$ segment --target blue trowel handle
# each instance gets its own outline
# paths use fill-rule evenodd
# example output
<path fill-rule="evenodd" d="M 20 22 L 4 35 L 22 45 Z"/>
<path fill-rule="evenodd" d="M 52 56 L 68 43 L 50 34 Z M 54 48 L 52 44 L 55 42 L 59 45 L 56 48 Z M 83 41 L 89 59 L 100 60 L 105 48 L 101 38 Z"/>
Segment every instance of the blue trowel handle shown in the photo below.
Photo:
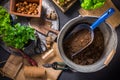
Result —
<path fill-rule="evenodd" d="M 98 20 L 94 22 L 90 27 L 93 31 L 96 27 L 97 27 L 108 18 L 116 11 L 112 8 L 109 8 L 106 12 L 97 19 Z"/>

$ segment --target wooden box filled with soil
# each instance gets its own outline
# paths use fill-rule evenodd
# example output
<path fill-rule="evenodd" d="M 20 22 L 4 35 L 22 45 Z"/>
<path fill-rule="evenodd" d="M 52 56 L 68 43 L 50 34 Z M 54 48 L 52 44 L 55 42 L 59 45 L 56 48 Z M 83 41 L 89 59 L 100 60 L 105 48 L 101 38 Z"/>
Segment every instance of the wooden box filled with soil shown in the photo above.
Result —
<path fill-rule="evenodd" d="M 10 0 L 10 13 L 15 15 L 29 17 L 40 17 L 41 16 L 42 8 L 42 0 Z"/>
<path fill-rule="evenodd" d="M 82 31 L 82 33 L 81 35 L 81 31 L 79 32 L 78 32 L 72 36 L 66 41 L 64 41 L 63 45 L 65 54 L 70 60 L 77 64 L 82 65 L 90 65 L 94 63 L 100 59 L 103 53 L 104 49 L 104 38 L 102 32 L 98 29 L 100 28 L 96 28 L 94 31 L 94 37 L 93 41 L 88 47 L 83 50 L 78 54 L 72 58 L 71 57 L 72 53 L 73 54 L 83 47 L 89 43 L 91 38 L 88 32 L 87 34 L 85 30 Z"/>

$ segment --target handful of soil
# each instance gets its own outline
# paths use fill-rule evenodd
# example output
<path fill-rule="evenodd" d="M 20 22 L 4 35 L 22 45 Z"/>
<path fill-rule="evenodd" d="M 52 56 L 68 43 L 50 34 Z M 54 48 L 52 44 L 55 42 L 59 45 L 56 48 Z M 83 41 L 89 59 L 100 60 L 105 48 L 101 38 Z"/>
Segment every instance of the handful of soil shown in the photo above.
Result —
<path fill-rule="evenodd" d="M 82 48 L 88 44 L 91 40 L 90 32 L 89 32 L 85 30 L 77 32 L 76 34 L 71 36 L 71 38 L 70 38 L 63 43 L 64 51 L 67 57 L 75 63 L 77 64 L 84 65 L 89 65 L 94 63 L 99 60 L 104 50 L 104 39 L 101 31 L 97 28 L 94 30 L 94 39 L 92 43 L 93 44 L 91 44 L 81 52 L 77 55 L 72 58 L 71 59 L 71 55 L 75 53 Z"/>

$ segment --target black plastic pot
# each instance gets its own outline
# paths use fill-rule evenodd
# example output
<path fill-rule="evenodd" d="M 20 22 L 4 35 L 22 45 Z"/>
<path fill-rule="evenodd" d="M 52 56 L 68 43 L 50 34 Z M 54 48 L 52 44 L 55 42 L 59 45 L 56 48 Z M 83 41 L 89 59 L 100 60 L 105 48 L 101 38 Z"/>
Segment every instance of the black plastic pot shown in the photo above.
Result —
<path fill-rule="evenodd" d="M 36 40 L 32 41 L 30 40 L 26 46 L 25 44 L 24 50 L 23 50 L 25 54 L 29 55 L 30 56 L 34 55 L 35 54 L 39 54 L 43 52 L 43 50 L 42 46 L 43 42 L 38 38 Z"/>

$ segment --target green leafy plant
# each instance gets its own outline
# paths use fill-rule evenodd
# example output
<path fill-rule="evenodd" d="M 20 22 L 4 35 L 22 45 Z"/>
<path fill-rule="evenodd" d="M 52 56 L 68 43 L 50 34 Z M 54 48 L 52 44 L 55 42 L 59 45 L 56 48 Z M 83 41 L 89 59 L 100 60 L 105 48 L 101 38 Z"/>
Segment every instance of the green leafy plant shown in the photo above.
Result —
<path fill-rule="evenodd" d="M 10 15 L 6 10 L 5 8 L 4 10 L 4 8 L 0 6 L 0 36 L 4 42 L 5 42 L 7 46 L 9 46 L 19 49 L 23 49 L 25 45 L 26 44 L 27 44 L 29 40 L 35 40 L 36 38 L 34 34 L 34 29 L 33 29 L 28 26 L 23 26 L 19 24 L 21 23 L 18 23 L 12 26 L 11 23 Z"/>
<path fill-rule="evenodd" d="M 0 8 L 0 37 L 3 36 L 5 31 L 9 30 L 10 26 L 11 28 L 11 23 L 10 16 L 6 10 L 7 9 L 4 9 L 1 5 Z"/>
<path fill-rule="evenodd" d="M 99 8 L 103 6 L 106 0 L 80 0 L 82 1 L 81 6 L 83 9 L 90 10 Z"/>

